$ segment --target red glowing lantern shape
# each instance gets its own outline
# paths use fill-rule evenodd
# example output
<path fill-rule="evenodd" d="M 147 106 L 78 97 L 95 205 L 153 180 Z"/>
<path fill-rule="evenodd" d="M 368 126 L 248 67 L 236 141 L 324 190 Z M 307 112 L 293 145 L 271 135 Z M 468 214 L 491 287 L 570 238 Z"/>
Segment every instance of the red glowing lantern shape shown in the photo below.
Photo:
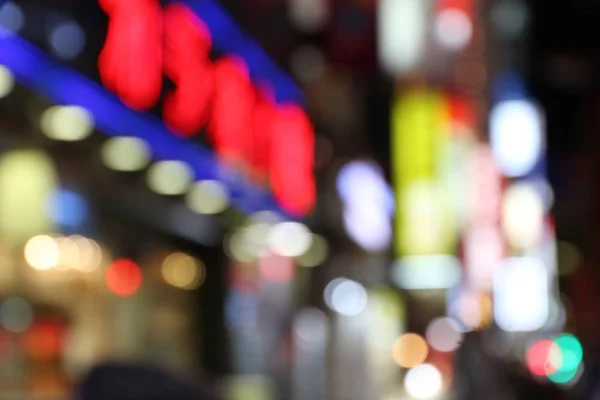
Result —
<path fill-rule="evenodd" d="M 126 2 L 118 0 L 100 0 L 100 4 L 103 9 L 110 17 L 107 38 L 99 60 L 99 69 L 104 85 L 117 94 L 130 107 L 137 110 L 144 110 L 150 108 L 159 98 L 162 80 L 162 41 L 163 31 L 160 5 L 154 0 L 130 0 Z"/>
<path fill-rule="evenodd" d="M 164 105 L 164 119 L 168 126 L 176 133 L 186 136 L 192 135 L 200 130 L 208 121 L 211 101 L 214 89 L 214 69 L 209 58 L 211 43 L 210 33 L 202 21 L 197 18 L 191 11 L 182 5 L 172 4 L 165 8 L 164 14 L 165 48 L 164 69 L 165 73 L 176 85 L 176 89 L 166 97 Z"/>
<path fill-rule="evenodd" d="M 118 94 L 124 103 L 137 110 L 147 110 L 158 102 L 163 71 L 175 84 L 177 88 L 166 96 L 163 107 L 164 118 L 167 125 L 178 136 L 191 136 L 206 127 L 219 158 L 229 164 L 249 166 L 251 175 L 260 179 L 267 177 L 277 200 L 288 213 L 298 216 L 307 214 L 314 205 L 316 193 L 313 174 L 314 156 L 314 130 L 304 110 L 296 105 L 278 105 L 252 84 L 248 69 L 243 61 L 227 55 L 213 63 L 209 57 L 212 39 L 206 25 L 190 10 L 182 4 L 172 4 L 161 10 L 158 0 L 100 0 L 101 6 L 110 17 L 107 39 L 99 60 L 99 68 L 102 80 L 107 88 Z"/>
<path fill-rule="evenodd" d="M 132 261 L 127 259 L 118 259 L 113 262 L 106 271 L 106 283 L 109 290 L 114 294 L 120 297 L 128 297 L 134 295 L 140 289 L 143 279 L 142 271 L 138 265 Z"/>

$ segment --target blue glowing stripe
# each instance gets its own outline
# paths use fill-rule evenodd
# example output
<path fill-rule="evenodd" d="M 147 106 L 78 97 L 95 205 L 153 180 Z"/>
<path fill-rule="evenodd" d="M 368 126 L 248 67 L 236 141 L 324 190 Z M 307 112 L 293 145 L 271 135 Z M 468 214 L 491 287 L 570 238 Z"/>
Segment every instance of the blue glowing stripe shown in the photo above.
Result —
<path fill-rule="evenodd" d="M 54 60 L 48 55 L 21 37 L 10 34 L 2 30 L 0 34 L 0 63 L 12 70 L 18 82 L 60 104 L 77 105 L 85 108 L 95 117 L 95 124 L 98 129 L 111 136 L 136 136 L 147 141 L 156 160 L 179 160 L 187 163 L 194 171 L 196 179 L 216 179 L 224 183 L 229 189 L 233 204 L 243 212 L 250 213 L 262 210 L 271 210 L 281 212 L 272 196 L 264 189 L 250 183 L 238 174 L 224 168 L 209 149 L 197 143 L 176 137 L 166 128 L 160 119 L 145 113 L 138 113 L 128 108 L 114 95 L 98 84 Z"/>
<path fill-rule="evenodd" d="M 244 33 L 222 7 L 212 0 L 172 0 L 186 5 L 202 19 L 211 33 L 214 48 L 221 53 L 234 54 L 244 59 L 249 68 L 251 77 L 255 83 L 260 84 L 264 82 L 269 84 L 274 92 L 277 102 L 282 103 L 290 102 L 299 104 L 303 104 L 304 100 L 302 92 L 289 76 L 289 75 L 276 65 L 261 47 Z"/>

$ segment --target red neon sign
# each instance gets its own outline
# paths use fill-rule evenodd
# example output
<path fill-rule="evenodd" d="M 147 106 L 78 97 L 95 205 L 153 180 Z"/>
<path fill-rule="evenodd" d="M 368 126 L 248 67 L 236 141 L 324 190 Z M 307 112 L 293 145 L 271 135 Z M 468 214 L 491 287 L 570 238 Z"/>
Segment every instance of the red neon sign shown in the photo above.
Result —
<path fill-rule="evenodd" d="M 108 33 L 99 61 L 101 79 L 106 87 L 117 94 L 125 104 L 136 110 L 147 110 L 158 102 L 161 93 L 163 72 L 177 87 L 164 98 L 163 111 L 164 122 L 178 135 L 190 137 L 205 127 L 219 157 L 227 163 L 249 167 L 253 177 L 267 177 L 277 200 L 287 212 L 297 215 L 307 214 L 314 205 L 316 193 L 313 174 L 314 130 L 303 108 L 296 105 L 277 105 L 271 97 L 253 85 L 244 62 L 232 56 L 226 56 L 214 62 L 209 58 L 212 42 L 210 34 L 204 23 L 183 4 L 171 4 L 163 10 L 157 0 L 99 0 L 103 9 L 110 17 Z"/>

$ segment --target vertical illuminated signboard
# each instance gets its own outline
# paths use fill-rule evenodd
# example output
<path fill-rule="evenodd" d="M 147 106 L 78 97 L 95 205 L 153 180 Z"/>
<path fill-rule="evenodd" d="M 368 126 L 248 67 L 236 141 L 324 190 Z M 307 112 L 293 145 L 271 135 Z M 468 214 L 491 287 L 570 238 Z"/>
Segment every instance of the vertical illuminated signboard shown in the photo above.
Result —
<path fill-rule="evenodd" d="M 440 160 L 448 148 L 450 137 L 448 126 L 449 116 L 447 101 L 443 95 L 435 91 L 423 90 L 415 90 L 396 99 L 393 106 L 392 123 L 392 147 L 394 167 L 394 182 L 397 195 L 396 202 L 397 215 L 396 220 L 396 236 L 395 248 L 398 256 L 448 254 L 453 252 L 456 239 L 454 224 L 455 216 L 451 204 L 451 198 L 440 182 L 442 164 Z"/>

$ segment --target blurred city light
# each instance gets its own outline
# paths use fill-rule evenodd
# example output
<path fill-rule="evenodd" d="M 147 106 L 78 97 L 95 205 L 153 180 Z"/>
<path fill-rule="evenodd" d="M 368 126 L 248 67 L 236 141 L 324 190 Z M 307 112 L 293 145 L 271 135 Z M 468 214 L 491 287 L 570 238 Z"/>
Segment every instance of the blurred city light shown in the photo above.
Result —
<path fill-rule="evenodd" d="M 419 66 L 423 56 L 427 31 L 427 24 L 428 2 L 421 0 L 380 0 L 378 4 L 378 50 L 380 63 L 387 73 L 393 76 L 407 73 Z"/>
<path fill-rule="evenodd" d="M 517 258 L 508 258 L 496 269 L 494 279 L 494 311 L 496 322 L 500 328 L 506 331 L 534 331 L 543 327 L 549 316 L 549 276 L 547 268 L 541 260 L 531 257 L 519 257 Z"/>
<path fill-rule="evenodd" d="M 453 252 L 457 238 L 457 231 L 455 225 L 458 211 L 453 208 L 454 201 L 441 173 L 444 169 L 440 155 L 449 151 L 450 139 L 448 126 L 449 108 L 448 98 L 441 92 L 433 90 L 415 90 L 394 99 L 392 114 L 392 141 L 394 180 L 394 186 L 396 190 L 396 237 L 395 246 L 397 255 L 431 254 Z"/>
<path fill-rule="evenodd" d="M 134 137 L 114 137 L 108 139 L 103 145 L 101 149 L 101 158 L 105 165 L 113 170 L 126 172 L 139 171 L 145 168 L 150 161 L 151 153 L 148 144 L 142 139 Z"/>
<path fill-rule="evenodd" d="M 223 212 L 229 205 L 229 195 L 226 187 L 221 182 L 214 180 L 204 180 L 202 181 L 198 181 L 193 184 L 187 194 L 185 200 L 187 205 L 191 210 L 200 214 L 217 214 Z"/>
<path fill-rule="evenodd" d="M 266 254 L 259 259 L 259 271 L 262 278 L 269 282 L 276 283 L 283 283 L 288 282 L 295 276 L 296 268 L 293 258 L 284 256 L 277 254 Z"/>
<path fill-rule="evenodd" d="M 51 47 L 53 53 L 60 58 L 66 60 L 71 60 L 77 57 L 84 49 L 86 41 L 86 36 L 82 27 L 76 21 L 67 21 L 58 24 L 52 28 L 49 36 L 49 40 Z"/>
<path fill-rule="evenodd" d="M 323 343 L 327 340 L 329 331 L 329 322 L 325 313 L 316 308 L 305 308 L 298 312 L 294 320 L 293 329 L 297 337 L 308 343 L 316 343 L 320 342 Z"/>
<path fill-rule="evenodd" d="M 303 254 L 297 257 L 296 256 L 296 261 L 299 266 L 306 267 L 315 267 L 320 265 L 327 259 L 329 252 L 329 246 L 326 240 L 323 236 L 316 234 L 312 234 L 311 244 L 308 250 Z"/>
<path fill-rule="evenodd" d="M 55 140 L 68 142 L 84 140 L 92 134 L 94 127 L 94 120 L 92 114 L 82 107 L 76 106 L 53 106 L 44 111 L 41 117 L 41 128 L 45 135 L 51 139 Z"/>
<path fill-rule="evenodd" d="M 88 272 L 99 268 L 102 262 L 102 251 L 99 245 L 93 240 L 80 236 L 75 235 L 70 237 L 74 242 L 77 247 L 79 260 L 75 268 L 76 269 L 83 272 Z"/>
<path fill-rule="evenodd" d="M 66 227 L 75 228 L 80 226 L 85 222 L 89 212 L 88 205 L 85 198 L 78 193 L 67 189 L 59 189 L 52 194 L 49 205 L 50 211 L 50 216 L 53 222 L 59 225 Z"/>
<path fill-rule="evenodd" d="M 150 166 L 147 173 L 147 183 L 150 189 L 159 194 L 166 195 L 180 195 L 185 193 L 190 186 L 193 178 L 193 172 L 187 164 L 179 161 L 160 161 Z"/>
<path fill-rule="evenodd" d="M 117 259 L 110 265 L 106 271 L 106 285 L 111 292 L 117 296 L 122 297 L 128 297 L 133 295 L 138 292 L 142 284 L 143 276 L 140 267 L 132 261 L 127 259 Z"/>
<path fill-rule="evenodd" d="M 392 272 L 392 279 L 396 285 L 404 289 L 412 290 L 427 289 L 446 289 L 457 285 L 461 279 L 461 267 L 460 260 L 453 256 L 447 255 L 425 255 L 423 256 L 408 256 L 402 258 L 394 264 Z"/>
<path fill-rule="evenodd" d="M 580 365 L 583 359 L 583 348 L 578 338 L 570 334 L 561 334 L 553 341 L 560 349 L 562 357 L 558 370 L 563 371 L 575 369 Z"/>
<path fill-rule="evenodd" d="M 24 25 L 25 21 L 25 17 L 22 9 L 19 5 L 12 1 L 6 1 L 0 8 L 0 26 L 6 30 L 3 34 L 9 33 L 16 33 L 20 32 Z"/>
<path fill-rule="evenodd" d="M 347 163 L 339 170 L 336 180 L 336 186 L 339 195 L 345 205 L 353 205 L 357 207 L 375 207 L 379 208 L 381 212 L 391 217 L 394 212 L 394 202 L 393 191 L 386 181 L 383 174 L 381 167 L 372 161 L 367 161 L 359 160 Z"/>
<path fill-rule="evenodd" d="M 469 332 L 473 330 L 481 330 L 490 324 L 493 320 L 493 306 L 491 300 L 488 295 L 483 292 L 474 291 L 459 287 L 447 293 L 448 297 L 447 302 L 447 315 L 459 323 L 458 327 L 461 332 Z"/>
<path fill-rule="evenodd" d="M 33 236 L 53 231 L 53 225 L 48 212 L 48 200 L 56 189 L 57 173 L 53 162 L 44 152 L 36 150 L 16 150 L 4 153 L 0 158 L 0 230 L 4 239 L 20 245 Z"/>
<path fill-rule="evenodd" d="M 312 239 L 312 235 L 309 229 L 303 224 L 296 222 L 284 222 L 273 225 L 269 230 L 266 239 L 266 240 L 270 249 L 277 254 L 287 257 L 296 257 L 305 254 L 310 248 Z"/>
<path fill-rule="evenodd" d="M 325 0 L 288 0 L 288 11 L 290 19 L 297 29 L 307 33 L 314 33 L 323 29 L 329 20 L 330 14 L 329 3 Z"/>
<path fill-rule="evenodd" d="M 202 285 L 206 276 L 206 269 L 204 263 L 196 258 L 181 252 L 169 254 L 163 261 L 161 267 L 161 272 L 165 281 L 172 286 L 186 290 L 194 290 Z"/>
<path fill-rule="evenodd" d="M 368 301 L 368 295 L 366 290 L 360 283 L 344 278 L 336 278 L 327 285 L 324 292 L 324 298 L 325 302 L 330 309 L 345 316 L 355 316 L 363 312 L 367 305 Z"/>
<path fill-rule="evenodd" d="M 442 391 L 443 385 L 443 380 L 442 375 L 438 368 L 431 364 L 421 364 L 411 369 L 406 373 L 404 381 L 407 393 L 417 399 L 428 399 L 437 395 Z"/>
<path fill-rule="evenodd" d="M 53 240 L 55 240 L 58 246 L 59 252 L 59 261 L 57 267 L 63 270 L 74 269 L 78 267 L 80 259 L 79 250 L 78 246 L 72 238 L 68 237 L 57 237 Z"/>
<path fill-rule="evenodd" d="M 549 375 L 548 378 L 551 382 L 561 385 L 571 385 L 577 383 L 578 379 L 584 371 L 584 364 L 581 364 L 579 367 L 566 371 L 559 370 L 554 373 Z"/>
<path fill-rule="evenodd" d="M 504 256 L 504 242 L 502 232 L 496 227 L 491 225 L 487 227 L 473 227 L 464 234 L 463 241 L 463 247 L 464 261 L 469 282 L 477 289 L 487 291 L 492 289 L 494 271 Z"/>
<path fill-rule="evenodd" d="M 0 322 L 3 328 L 7 330 L 8 332 L 19 333 L 26 331 L 30 326 L 34 318 L 33 308 L 28 301 L 20 297 L 8 297 L 2 304 L 0 308 Z"/>
<path fill-rule="evenodd" d="M 396 364 L 403 368 L 412 368 L 422 363 L 426 360 L 429 353 L 429 348 L 427 343 L 423 337 L 414 333 L 407 333 L 397 338 L 392 349 L 392 356 Z"/>
<path fill-rule="evenodd" d="M 54 238 L 46 235 L 32 237 L 26 244 L 24 250 L 24 256 L 26 261 L 32 268 L 40 270 L 47 270 L 56 267 L 59 262 L 59 247 Z"/>
<path fill-rule="evenodd" d="M 8 96 L 12 91 L 15 85 L 14 77 L 10 69 L 0 64 L 0 98 Z"/>
<path fill-rule="evenodd" d="M 540 111 L 536 105 L 527 100 L 510 100 L 500 102 L 493 107 L 490 116 L 490 140 L 495 159 L 503 173 L 509 177 L 521 177 L 532 171 L 539 161 L 545 146 L 543 128 L 544 122 Z"/>
<path fill-rule="evenodd" d="M 385 250 L 390 246 L 392 239 L 392 229 L 390 217 L 375 207 L 369 208 L 347 207 L 343 212 L 344 228 L 351 239 L 363 249 L 370 252 L 380 252 Z"/>
<path fill-rule="evenodd" d="M 529 348 L 526 355 L 526 364 L 532 374 L 545 377 L 557 371 L 562 361 L 562 357 L 560 347 L 550 340 L 541 340 L 532 344 Z"/>
<path fill-rule="evenodd" d="M 502 208 L 502 226 L 506 239 L 510 245 L 517 249 L 530 248 L 541 242 L 544 226 L 544 202 L 536 188 L 527 183 L 514 183 L 505 191 Z"/>
<path fill-rule="evenodd" d="M 430 346 L 434 349 L 441 352 L 451 352 L 456 350 L 461 345 L 463 338 L 463 334 L 458 323 L 452 318 L 442 317 L 432 320 L 428 325 L 425 336 Z"/>
<path fill-rule="evenodd" d="M 266 254 L 268 248 L 266 240 L 270 225 L 262 223 L 257 223 L 231 232 L 225 240 L 225 249 L 229 256 L 231 258 L 241 262 L 251 262 L 256 260 L 261 256 Z"/>
<path fill-rule="evenodd" d="M 555 198 L 554 191 L 547 179 L 539 178 L 525 181 L 528 184 L 536 191 L 538 192 L 539 196 L 542 200 L 544 205 L 544 212 L 549 213 L 554 203 Z"/>
<path fill-rule="evenodd" d="M 435 18 L 435 32 L 438 42 L 445 48 L 451 51 L 456 51 L 461 50 L 469 44 L 473 34 L 473 26 L 469 16 L 463 10 L 452 8 L 447 8 L 439 12 Z"/>
<path fill-rule="evenodd" d="M 392 227 L 391 220 L 394 210 L 393 192 L 385 180 L 381 168 L 373 162 L 367 161 L 353 161 L 343 166 L 339 171 L 336 182 L 338 193 L 343 203 L 343 218 L 345 230 L 352 240 L 364 249 L 371 252 L 377 252 L 382 251 L 389 247 L 392 239 Z"/>

